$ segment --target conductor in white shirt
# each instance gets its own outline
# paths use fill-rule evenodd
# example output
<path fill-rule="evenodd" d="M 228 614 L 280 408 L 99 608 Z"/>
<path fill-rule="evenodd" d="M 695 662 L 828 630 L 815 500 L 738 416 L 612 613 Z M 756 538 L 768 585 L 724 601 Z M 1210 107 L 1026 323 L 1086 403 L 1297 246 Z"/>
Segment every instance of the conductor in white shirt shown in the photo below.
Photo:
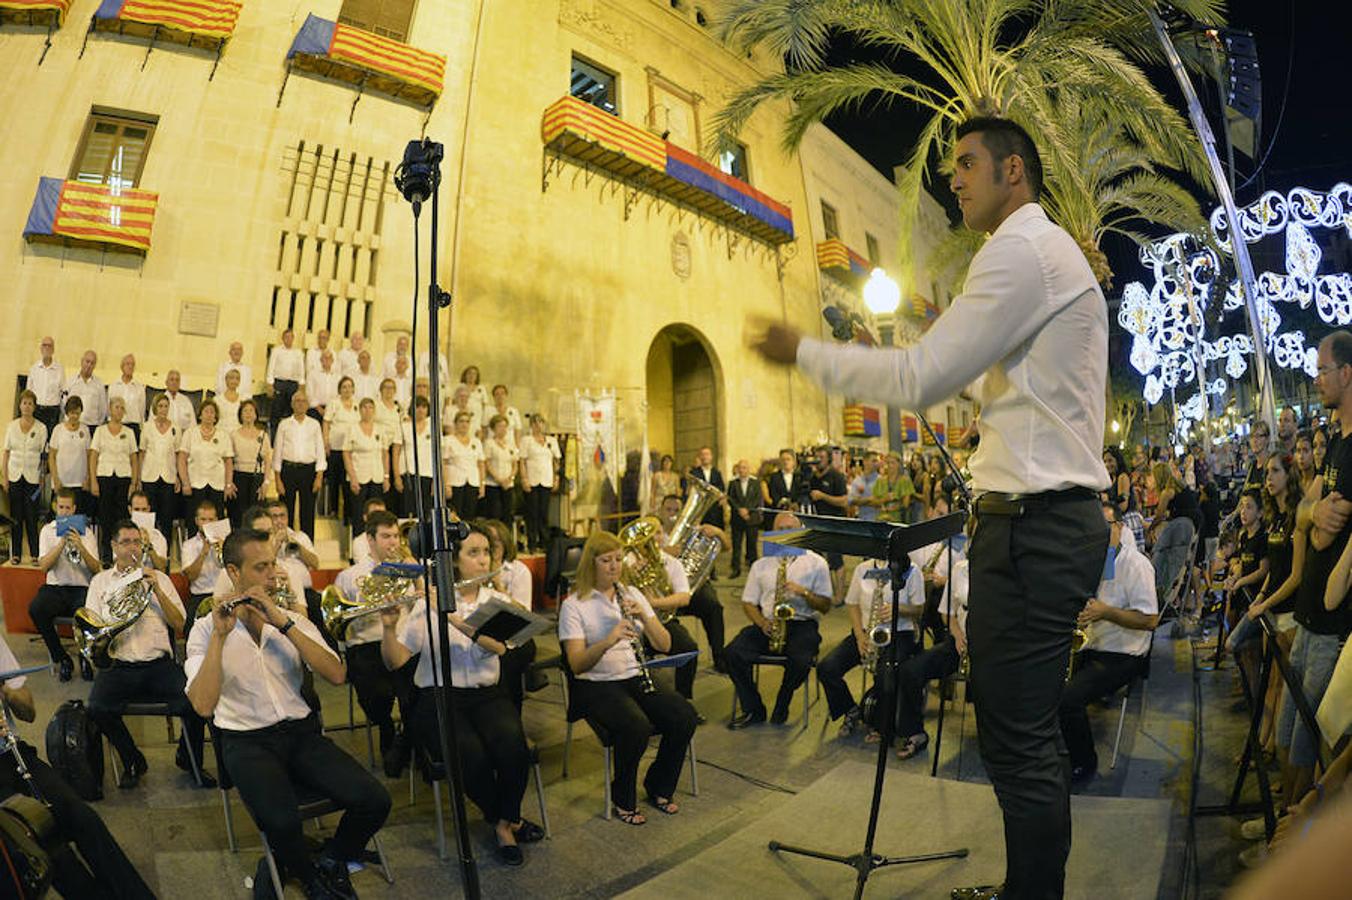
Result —
<path fill-rule="evenodd" d="M 1096 494 L 1110 483 L 1101 458 L 1107 347 L 1107 306 L 1084 255 L 1069 234 L 1049 220 L 1038 203 L 1043 169 L 1035 146 L 1021 127 L 1007 120 L 980 117 L 958 126 L 951 182 L 968 228 L 991 234 L 970 265 L 963 292 L 918 343 L 908 348 L 868 349 L 809 340 L 787 325 L 769 325 L 755 345 L 772 362 L 794 365 L 830 391 L 908 409 L 928 409 L 981 378 L 982 441 L 970 463 L 978 522 L 970 550 L 971 598 L 969 638 L 981 753 L 1003 811 L 1007 862 L 1005 884 L 954 890 L 955 899 L 1061 897 L 1070 842 L 1069 768 L 1057 718 L 1075 618 L 1098 586 L 1109 537 Z"/>

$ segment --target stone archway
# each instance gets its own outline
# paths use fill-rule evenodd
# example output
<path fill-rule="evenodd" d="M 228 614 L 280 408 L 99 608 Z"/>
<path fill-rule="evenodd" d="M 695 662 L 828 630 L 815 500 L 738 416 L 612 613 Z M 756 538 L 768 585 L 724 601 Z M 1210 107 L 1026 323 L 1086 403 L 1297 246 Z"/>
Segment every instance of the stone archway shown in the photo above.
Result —
<path fill-rule="evenodd" d="M 674 456 L 676 470 L 681 471 L 689 467 L 697 450 L 706 445 L 713 449 L 715 460 L 720 460 L 721 408 L 721 375 L 719 366 L 706 338 L 692 326 L 677 323 L 666 326 L 658 332 L 650 345 L 646 365 L 646 390 L 648 406 L 649 445 L 656 454 L 669 453 Z"/>

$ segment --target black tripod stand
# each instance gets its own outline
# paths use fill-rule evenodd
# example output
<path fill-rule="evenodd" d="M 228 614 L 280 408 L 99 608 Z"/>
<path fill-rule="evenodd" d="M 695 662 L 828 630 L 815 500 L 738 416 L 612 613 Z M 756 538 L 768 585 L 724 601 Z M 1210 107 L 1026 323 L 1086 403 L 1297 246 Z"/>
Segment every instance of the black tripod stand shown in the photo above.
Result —
<path fill-rule="evenodd" d="M 806 529 L 781 536 L 777 542 L 819 551 L 845 553 L 887 560 L 891 582 L 891 622 L 898 622 L 900 610 L 900 593 L 911 565 L 908 551 L 948 538 L 962 530 L 965 514 L 955 513 L 914 526 L 807 515 L 799 516 Z M 897 693 L 898 641 L 893 638 L 879 659 L 877 682 L 883 719 L 865 842 L 861 852 L 845 855 L 788 845 L 772 840 L 768 845 L 769 850 L 837 862 L 854 868 L 857 874 L 854 898 L 861 898 L 870 874 L 879 868 L 968 856 L 967 848 L 911 856 L 891 857 L 875 853 L 874 848 L 888 758 L 895 729 Z"/>

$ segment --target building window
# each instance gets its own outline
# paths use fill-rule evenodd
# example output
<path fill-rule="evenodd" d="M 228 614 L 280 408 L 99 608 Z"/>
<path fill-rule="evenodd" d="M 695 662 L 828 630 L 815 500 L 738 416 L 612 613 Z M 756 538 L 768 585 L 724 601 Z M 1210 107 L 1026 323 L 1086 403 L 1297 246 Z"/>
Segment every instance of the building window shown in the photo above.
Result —
<path fill-rule="evenodd" d="M 616 76 L 575 55 L 572 59 L 570 92 L 572 96 L 598 107 L 614 115 L 618 115 Z"/>
<path fill-rule="evenodd" d="M 107 113 L 96 110 L 90 114 L 70 176 L 70 180 L 91 184 L 105 185 L 115 190 L 136 187 L 139 183 L 148 149 L 158 117 Z"/>
<path fill-rule="evenodd" d="M 747 147 L 739 142 L 734 149 L 720 152 L 718 161 L 720 170 L 733 177 L 745 182 L 750 182 L 747 157 Z"/>
<path fill-rule="evenodd" d="M 701 27 L 708 27 L 710 23 L 708 17 L 702 8 L 697 7 L 695 11 L 695 19 L 697 24 Z"/>
<path fill-rule="evenodd" d="M 866 240 L 866 249 L 867 257 L 871 264 L 875 267 L 881 264 L 880 256 L 878 243 L 876 237 L 870 233 L 866 232 L 865 236 Z"/>
<path fill-rule="evenodd" d="M 839 238 L 839 229 L 836 209 L 824 201 L 821 201 L 821 208 L 825 238 L 830 239 Z"/>
<path fill-rule="evenodd" d="M 407 43 L 416 0 L 344 0 L 337 19 L 341 23 L 392 39 L 403 43 Z"/>

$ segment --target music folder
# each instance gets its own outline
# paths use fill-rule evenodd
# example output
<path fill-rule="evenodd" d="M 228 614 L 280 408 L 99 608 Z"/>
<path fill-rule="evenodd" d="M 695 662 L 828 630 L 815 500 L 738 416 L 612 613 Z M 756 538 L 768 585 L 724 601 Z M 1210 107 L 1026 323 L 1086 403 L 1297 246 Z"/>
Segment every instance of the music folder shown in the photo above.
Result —
<path fill-rule="evenodd" d="M 477 633 L 502 642 L 510 648 L 514 648 L 550 627 L 550 621 L 508 600 L 494 596 L 481 604 L 464 620 Z"/>

